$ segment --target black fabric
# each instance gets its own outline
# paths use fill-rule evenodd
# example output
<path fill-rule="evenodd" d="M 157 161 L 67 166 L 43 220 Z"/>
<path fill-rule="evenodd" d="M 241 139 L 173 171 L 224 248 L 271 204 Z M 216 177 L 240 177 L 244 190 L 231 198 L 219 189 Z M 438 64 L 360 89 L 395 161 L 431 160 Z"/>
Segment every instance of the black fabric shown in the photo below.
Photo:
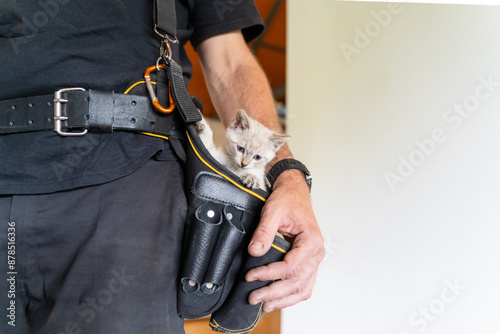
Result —
<path fill-rule="evenodd" d="M 168 141 L 133 133 L 121 133 L 101 134 L 90 133 L 82 137 L 71 137 L 61 138 L 54 144 L 54 136 L 59 136 L 51 131 L 43 131 L 38 133 L 26 133 L 3 136 L 16 136 L 16 140 L 11 142 L 0 140 L 1 162 L 1 174 L 2 182 L 0 190 L 3 194 L 16 194 L 45 193 L 81 187 L 91 184 L 103 183 L 129 174 L 142 165 L 146 160 L 155 155 L 161 156 L 163 159 L 176 158 Z M 56 144 L 61 143 L 62 147 Z"/>
<path fill-rule="evenodd" d="M 130 80 L 143 73 L 146 68 L 154 64 L 159 54 L 159 44 L 161 39 L 153 30 L 153 3 L 149 0 L 55 0 L 29 1 L 1 0 L 0 5 L 0 65 L 2 69 L 0 79 L 0 100 L 26 96 L 48 94 L 60 88 L 80 86 L 93 89 L 123 91 Z M 262 21 L 253 1 L 176 0 L 178 44 L 172 44 L 173 59 L 182 66 L 186 83 L 192 74 L 192 68 L 183 47 L 190 39 L 195 47 L 205 38 L 227 32 L 242 29 L 247 41 L 256 37 L 263 29 Z"/>
<path fill-rule="evenodd" d="M 60 88 L 80 86 L 89 89 L 123 91 L 131 80 L 144 72 L 146 68 L 154 64 L 159 54 L 158 48 L 160 39 L 153 30 L 153 3 L 146 0 L 112 0 L 103 2 L 95 0 L 60 0 L 26 1 L 5 0 L 0 2 L 0 100 L 36 95 L 49 94 Z M 0 194 L 22 194 L 50 192 L 106 182 L 129 174 L 150 157 L 159 152 L 172 152 L 170 145 L 157 138 L 126 133 L 92 134 L 85 138 L 62 138 L 51 132 L 38 132 L 26 134 L 0 135 Z M 178 44 L 172 44 L 173 59 L 183 67 L 184 77 L 186 84 L 193 73 L 183 47 L 190 38 L 195 48 L 204 38 L 227 32 L 242 29 L 248 41 L 263 30 L 262 21 L 252 1 L 224 2 L 204 0 L 176 0 Z"/>
<path fill-rule="evenodd" d="M 185 197 L 178 194 L 183 192 L 182 167 L 176 160 L 164 161 L 149 159 L 137 170 L 124 178 L 101 185 L 86 187 L 70 191 L 39 195 L 0 196 L 0 219 L 5 227 L 0 229 L 0 258 L 0 269 L 3 274 L 0 284 L 2 295 L 0 299 L 0 334 L 48 334 L 66 333 L 99 334 L 121 333 L 174 334 L 184 333 L 182 320 L 176 313 L 176 279 L 180 258 L 180 245 L 186 209 Z M 8 242 L 7 233 L 13 233 L 9 240 L 13 240 L 15 264 L 10 269 L 7 262 Z M 11 301 L 15 301 L 15 326 L 8 325 Z M 7 296 L 12 282 L 14 286 L 11 296 Z M 13 228 L 8 232 L 8 222 Z"/>

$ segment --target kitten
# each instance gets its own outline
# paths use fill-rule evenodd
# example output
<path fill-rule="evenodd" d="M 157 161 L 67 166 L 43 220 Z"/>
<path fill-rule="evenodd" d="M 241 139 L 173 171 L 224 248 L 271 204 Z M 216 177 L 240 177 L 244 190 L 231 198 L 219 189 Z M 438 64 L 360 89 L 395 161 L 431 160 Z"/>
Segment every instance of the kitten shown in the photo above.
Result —
<path fill-rule="evenodd" d="M 216 147 L 213 141 L 213 133 L 207 122 L 204 119 L 196 124 L 196 128 L 202 142 L 215 159 L 235 174 L 240 177 L 241 181 L 249 188 L 259 188 L 267 190 L 265 179 L 266 171 L 266 166 L 275 156 L 280 147 L 288 141 L 290 137 L 271 130 L 266 127 L 257 121 L 249 117 L 244 110 L 239 109 L 226 132 L 226 143 L 224 149 Z"/>

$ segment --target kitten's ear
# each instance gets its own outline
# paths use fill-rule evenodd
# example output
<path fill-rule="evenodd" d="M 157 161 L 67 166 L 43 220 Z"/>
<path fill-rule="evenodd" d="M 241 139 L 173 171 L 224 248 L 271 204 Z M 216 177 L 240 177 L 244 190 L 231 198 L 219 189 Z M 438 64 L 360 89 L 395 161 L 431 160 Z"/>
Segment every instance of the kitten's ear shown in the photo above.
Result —
<path fill-rule="evenodd" d="M 282 134 L 275 132 L 270 138 L 270 140 L 273 145 L 275 149 L 275 151 L 278 151 L 284 143 L 285 144 L 290 138 L 290 136 Z"/>
<path fill-rule="evenodd" d="M 248 117 L 244 110 L 240 109 L 241 110 L 238 110 L 230 126 L 231 129 L 236 130 L 246 130 L 250 128 L 250 122 Z"/>

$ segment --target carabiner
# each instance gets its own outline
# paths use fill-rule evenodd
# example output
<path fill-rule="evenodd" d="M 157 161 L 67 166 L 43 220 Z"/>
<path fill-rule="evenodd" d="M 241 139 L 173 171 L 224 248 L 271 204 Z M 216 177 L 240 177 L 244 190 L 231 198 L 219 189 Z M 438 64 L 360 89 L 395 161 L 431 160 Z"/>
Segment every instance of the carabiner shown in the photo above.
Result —
<path fill-rule="evenodd" d="M 175 107 L 175 103 L 173 99 L 170 86 L 170 81 L 168 84 L 169 97 L 169 101 L 170 107 L 166 108 L 160 105 L 155 92 L 152 85 L 151 80 L 150 73 L 161 68 L 166 68 L 165 64 L 159 64 L 148 67 L 144 73 L 144 77 L 149 94 L 153 104 L 156 109 L 163 113 L 171 113 Z"/>

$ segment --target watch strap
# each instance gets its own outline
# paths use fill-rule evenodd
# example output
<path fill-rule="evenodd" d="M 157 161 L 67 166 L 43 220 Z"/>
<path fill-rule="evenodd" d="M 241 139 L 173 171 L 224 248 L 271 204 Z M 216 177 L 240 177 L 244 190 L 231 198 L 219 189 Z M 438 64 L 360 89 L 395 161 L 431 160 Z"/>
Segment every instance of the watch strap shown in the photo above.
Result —
<path fill-rule="evenodd" d="M 297 169 L 303 172 L 305 179 L 310 189 L 312 185 L 312 178 L 311 174 L 305 165 L 299 161 L 294 159 L 283 159 L 274 164 L 267 174 L 267 180 L 269 188 L 272 189 L 274 183 L 280 174 L 288 170 L 293 169 Z"/>

